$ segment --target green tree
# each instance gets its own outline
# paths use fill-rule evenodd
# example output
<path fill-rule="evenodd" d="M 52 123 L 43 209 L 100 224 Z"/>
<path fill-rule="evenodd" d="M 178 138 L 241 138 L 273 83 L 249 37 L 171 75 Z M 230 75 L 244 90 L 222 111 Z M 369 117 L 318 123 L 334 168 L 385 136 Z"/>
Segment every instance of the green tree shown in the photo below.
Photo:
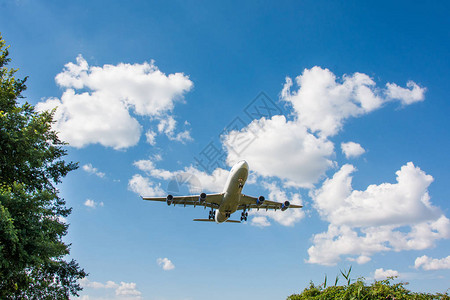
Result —
<path fill-rule="evenodd" d="M 78 281 L 87 275 L 74 260 L 67 261 L 63 258 L 69 254 L 69 246 L 61 240 L 67 233 L 68 225 L 63 221 L 71 212 L 71 208 L 66 208 L 64 199 L 60 198 L 55 185 L 71 171 L 78 167 L 77 163 L 63 161 L 63 157 L 67 154 L 64 148 L 65 143 L 60 141 L 55 131 L 50 128 L 53 122 L 53 112 L 36 112 L 33 106 L 28 103 L 20 104 L 19 102 L 26 87 L 25 83 L 27 78 L 17 80 L 14 76 L 17 70 L 6 68 L 10 61 L 8 48 L 0 33 L 0 240 L 0 299 L 68 299 L 70 295 L 76 295 L 81 289 Z"/>

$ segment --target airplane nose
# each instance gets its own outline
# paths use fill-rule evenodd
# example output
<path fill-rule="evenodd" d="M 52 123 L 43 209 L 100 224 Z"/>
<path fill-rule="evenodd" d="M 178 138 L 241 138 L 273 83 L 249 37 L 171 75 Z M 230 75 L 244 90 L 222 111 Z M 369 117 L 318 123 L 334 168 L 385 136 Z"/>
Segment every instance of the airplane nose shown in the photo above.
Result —
<path fill-rule="evenodd" d="M 242 167 L 248 170 L 249 168 L 248 164 L 244 159 L 241 163 L 241 167 Z"/>

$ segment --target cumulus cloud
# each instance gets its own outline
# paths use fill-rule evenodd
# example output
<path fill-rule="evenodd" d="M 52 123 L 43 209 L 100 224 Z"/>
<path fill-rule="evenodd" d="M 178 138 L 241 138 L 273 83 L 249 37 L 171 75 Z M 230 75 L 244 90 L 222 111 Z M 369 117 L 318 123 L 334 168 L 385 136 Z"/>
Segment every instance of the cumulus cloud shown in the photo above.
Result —
<path fill-rule="evenodd" d="M 333 143 L 323 138 L 316 137 L 315 135 L 308 133 L 307 128 L 295 121 L 289 121 L 283 116 L 275 116 L 270 119 L 262 118 L 254 121 L 246 127 L 239 131 L 232 131 L 223 137 L 223 142 L 228 154 L 227 158 L 227 162 L 231 165 L 240 160 L 244 159 L 248 162 L 251 169 L 261 176 L 266 177 L 277 177 L 283 180 L 284 186 L 305 187 L 311 188 L 316 181 L 324 175 L 326 170 L 335 164 L 328 158 L 333 154 L 334 148 Z M 243 142 L 247 143 L 246 147 L 239 152 L 235 151 Z M 282 157 L 284 159 L 273 159 Z"/>
<path fill-rule="evenodd" d="M 353 190 L 351 184 L 352 178 L 351 174 L 356 170 L 352 165 L 344 165 L 331 179 L 327 179 L 320 188 L 310 193 L 316 207 L 322 218 L 329 222 L 328 231 L 314 235 L 313 244 L 308 250 L 309 257 L 308 262 L 334 266 L 344 256 L 352 258 L 359 263 L 368 262 L 367 258 L 375 253 L 384 251 L 419 250 L 431 248 L 436 240 L 450 237 L 450 220 L 436 207 L 431 204 L 428 187 L 434 179 L 410 162 L 397 171 L 397 182 L 393 184 L 389 183 L 383 183 L 379 185 L 371 185 L 364 191 Z"/>
<path fill-rule="evenodd" d="M 129 283 L 121 282 L 119 286 L 116 289 L 116 295 L 131 296 L 140 296 L 141 294 L 142 293 L 135 288 L 137 287 L 136 283 Z"/>
<path fill-rule="evenodd" d="M 317 132 L 322 136 L 332 136 L 339 132 L 343 125 L 345 120 L 351 117 L 357 117 L 363 115 L 380 108 L 386 102 L 394 99 L 398 99 L 404 104 L 410 104 L 424 99 L 424 90 L 411 81 L 406 86 L 413 89 L 405 89 L 400 87 L 395 84 L 387 84 L 385 89 L 380 89 L 376 87 L 376 83 L 368 75 L 358 72 L 351 75 L 345 75 L 340 79 L 335 76 L 330 70 L 321 68 L 316 66 L 311 69 L 305 69 L 302 74 L 296 77 L 296 83 L 299 87 L 297 91 L 292 92 L 293 82 L 291 78 L 287 78 L 281 94 L 283 100 L 291 104 L 300 122 L 313 132 Z"/>
<path fill-rule="evenodd" d="M 94 201 L 95 200 L 90 199 L 86 199 L 86 202 L 85 200 L 84 205 L 91 208 L 102 207 L 104 206 L 104 203 L 102 202 L 99 203 Z"/>
<path fill-rule="evenodd" d="M 382 268 L 378 268 L 380 269 L 376 269 L 374 273 L 374 278 L 377 280 L 381 280 L 385 279 L 389 277 L 397 277 L 399 276 L 399 272 L 391 269 L 385 270 Z"/>
<path fill-rule="evenodd" d="M 271 225 L 266 216 L 254 216 L 251 220 L 250 224 L 254 226 L 261 227 L 267 227 Z"/>
<path fill-rule="evenodd" d="M 129 180 L 128 185 L 129 190 L 130 190 L 142 196 L 163 196 L 167 193 L 162 189 L 160 184 L 156 184 L 149 179 L 139 174 L 136 174 Z"/>
<path fill-rule="evenodd" d="M 446 269 L 450 269 L 450 255 L 444 258 L 440 259 L 435 259 L 424 255 L 416 258 L 414 267 L 417 269 L 421 268 L 420 267 L 424 270 L 433 270 Z"/>
<path fill-rule="evenodd" d="M 76 63 L 66 63 L 64 70 L 56 76 L 56 83 L 65 90 L 61 98 L 51 98 L 37 104 L 36 109 L 40 111 L 56 108 L 54 129 L 58 132 L 61 139 L 68 142 L 75 147 L 83 147 L 92 143 L 96 143 L 116 149 L 123 149 L 135 145 L 139 141 L 141 133 L 141 124 L 130 114 L 160 118 L 171 117 L 167 114 L 173 109 L 175 102 L 183 100 L 183 95 L 192 88 L 193 84 L 186 75 L 179 73 L 166 75 L 155 66 L 154 62 L 139 64 L 131 64 L 105 65 L 101 67 L 89 66 L 85 59 L 79 54 Z M 180 140 L 188 140 L 187 134 L 182 132 Z"/>
<path fill-rule="evenodd" d="M 182 185 L 186 185 L 190 192 L 193 194 L 201 193 L 203 191 L 207 191 L 215 193 L 222 192 L 229 173 L 229 171 L 219 168 L 215 169 L 211 174 L 199 170 L 192 166 L 187 167 L 182 170 L 171 171 L 157 168 L 154 164 L 153 160 L 140 160 L 133 163 L 136 167 L 147 174 L 151 178 L 156 179 L 160 179 L 168 181 L 168 192 L 171 192 L 176 195 Z M 150 179 L 137 174 L 132 177 L 140 178 L 141 181 L 145 179 L 150 184 Z"/>
<path fill-rule="evenodd" d="M 341 147 L 342 151 L 346 157 L 347 158 L 355 158 L 360 156 L 365 153 L 365 150 L 360 144 L 352 142 L 349 142 L 345 143 L 341 143 Z"/>
<path fill-rule="evenodd" d="M 250 224 L 261 227 L 270 226 L 269 218 L 280 224 L 284 226 L 292 226 L 299 221 L 304 218 L 305 214 L 302 209 L 288 209 L 283 212 L 277 211 L 253 210 L 248 214 L 254 216 Z M 264 181 L 263 186 L 270 191 L 266 199 L 273 201 L 282 202 L 289 201 L 291 204 L 302 205 L 300 194 L 296 193 L 289 193 L 289 194 L 285 191 L 280 189 L 278 184 L 274 182 L 269 183 Z"/>
<path fill-rule="evenodd" d="M 392 225 L 400 226 L 418 222 L 437 219 L 441 214 L 440 210 L 436 207 L 432 206 L 428 192 L 428 188 L 433 180 L 432 176 L 428 175 L 419 168 L 415 167 L 413 163 L 409 162 L 396 172 L 397 178 L 397 183 L 383 183 L 379 185 L 371 185 L 364 191 L 353 190 L 351 185 L 352 179 L 351 174 L 356 170 L 353 166 L 348 164 L 344 165 L 331 179 L 327 179 L 320 188 L 311 193 L 320 214 L 333 224 L 339 225 L 364 226 Z"/>
<path fill-rule="evenodd" d="M 169 271 L 174 269 L 175 267 L 173 263 L 167 258 L 158 258 L 157 260 L 157 264 L 165 271 Z"/>
<path fill-rule="evenodd" d="M 339 78 L 329 70 L 317 67 L 306 69 L 295 80 L 298 87 L 295 91 L 292 78 L 287 78 L 281 93 L 281 99 L 292 106 L 291 116 L 293 120 L 287 120 L 285 116 L 277 115 L 268 118 L 264 117 L 254 120 L 248 125 L 242 128 L 225 133 L 222 137 L 223 144 L 227 154 L 227 162 L 230 166 L 235 162 L 242 159 L 246 159 L 257 175 L 265 177 L 277 177 L 281 179 L 285 187 L 298 187 L 311 188 L 325 176 L 325 172 L 336 164 L 332 159 L 334 152 L 334 144 L 328 139 L 339 132 L 347 119 L 364 115 L 382 107 L 384 103 L 400 98 L 390 93 L 388 97 L 388 88 L 378 88 L 374 80 L 364 73 L 356 73 Z M 364 149 L 356 143 L 348 144 L 343 145 L 343 152 L 349 157 L 355 157 L 362 154 Z M 281 160 L 273 157 L 284 157 Z"/>
<path fill-rule="evenodd" d="M 400 87 L 394 83 L 390 83 L 386 84 L 387 89 L 386 94 L 391 99 L 397 99 L 401 101 L 404 105 L 408 105 L 417 102 L 423 101 L 425 97 L 424 96 L 426 89 L 420 87 L 412 81 L 407 81 L 407 88 Z"/>
<path fill-rule="evenodd" d="M 378 108 L 382 105 L 383 99 L 375 87 L 375 83 L 368 75 L 361 73 L 356 73 L 351 76 L 344 75 L 340 83 L 336 77 L 330 70 L 317 67 L 310 69 L 305 69 L 302 74 L 296 77 L 296 82 L 299 87 L 298 91 L 290 92 L 293 85 L 292 79 L 287 78 L 282 94 L 284 100 L 291 103 L 298 117 L 304 125 L 314 132 L 318 132 L 324 136 L 335 135 L 342 127 L 344 120 L 350 117 L 356 117 L 362 115 Z"/>
<path fill-rule="evenodd" d="M 175 131 L 176 125 L 177 123 L 175 119 L 171 116 L 167 116 L 166 118 L 161 119 L 159 124 L 158 125 L 158 130 L 160 133 L 164 133 L 170 140 L 178 141 L 184 143 L 188 141 L 192 141 L 189 130 L 185 130 L 176 134 Z"/>
<path fill-rule="evenodd" d="M 101 178 L 105 177 L 105 173 L 104 172 L 100 172 L 97 168 L 93 167 L 92 164 L 89 163 L 82 166 L 82 169 L 88 173 L 93 174 Z"/>
<path fill-rule="evenodd" d="M 89 288 L 98 290 L 101 289 L 105 290 L 105 296 L 109 299 L 129 299 L 129 300 L 133 299 L 135 300 L 142 299 L 141 294 L 142 294 L 137 288 L 136 283 L 119 282 L 121 283 L 119 284 L 112 281 L 108 281 L 105 283 L 97 282 L 88 280 L 87 278 L 83 278 L 80 283 L 83 288 Z M 83 296 L 86 299 L 91 299 L 87 294 Z M 108 293 L 108 290 L 114 291 L 114 295 Z"/>

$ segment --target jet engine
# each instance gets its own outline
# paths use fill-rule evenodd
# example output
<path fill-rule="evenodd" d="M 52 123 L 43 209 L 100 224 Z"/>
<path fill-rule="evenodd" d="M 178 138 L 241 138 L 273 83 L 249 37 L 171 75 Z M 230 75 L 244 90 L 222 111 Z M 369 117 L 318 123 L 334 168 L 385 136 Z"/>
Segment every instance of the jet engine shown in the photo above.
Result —
<path fill-rule="evenodd" d="M 282 204 L 281 211 L 284 211 L 288 209 L 290 205 L 290 202 L 288 201 L 286 201 Z"/>
<path fill-rule="evenodd" d="M 202 203 L 206 200 L 206 196 L 208 196 L 204 193 L 201 193 L 199 197 L 199 202 Z"/>
<path fill-rule="evenodd" d="M 166 198 L 167 205 L 171 206 L 170 205 L 172 204 L 173 196 L 169 194 Z"/>
<path fill-rule="evenodd" d="M 258 206 L 263 204 L 265 200 L 264 196 L 260 196 L 256 201 L 256 203 Z"/>

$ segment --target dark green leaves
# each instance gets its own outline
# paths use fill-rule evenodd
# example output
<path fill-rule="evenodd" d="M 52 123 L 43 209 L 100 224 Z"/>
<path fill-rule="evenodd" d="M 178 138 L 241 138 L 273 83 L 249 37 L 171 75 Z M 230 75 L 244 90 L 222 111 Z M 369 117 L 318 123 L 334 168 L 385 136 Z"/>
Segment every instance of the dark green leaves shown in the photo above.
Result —
<path fill-rule="evenodd" d="M 67 299 L 81 290 L 78 280 L 87 276 L 74 260 L 67 262 L 63 259 L 69 252 L 69 246 L 61 240 L 67 233 L 68 226 L 63 219 L 70 214 L 71 209 L 65 207 L 65 200 L 59 197 L 55 184 L 59 183 L 68 173 L 78 167 L 76 163 L 63 161 L 66 154 L 65 143 L 61 141 L 51 127 L 53 120 L 53 112 L 36 112 L 33 106 L 27 103 L 20 105 L 18 99 L 22 98 L 21 94 L 25 89 L 26 78 L 21 80 L 14 77 L 16 70 L 6 68 L 9 62 L 8 49 L 0 34 L 0 240 L 0 299 Z"/>

